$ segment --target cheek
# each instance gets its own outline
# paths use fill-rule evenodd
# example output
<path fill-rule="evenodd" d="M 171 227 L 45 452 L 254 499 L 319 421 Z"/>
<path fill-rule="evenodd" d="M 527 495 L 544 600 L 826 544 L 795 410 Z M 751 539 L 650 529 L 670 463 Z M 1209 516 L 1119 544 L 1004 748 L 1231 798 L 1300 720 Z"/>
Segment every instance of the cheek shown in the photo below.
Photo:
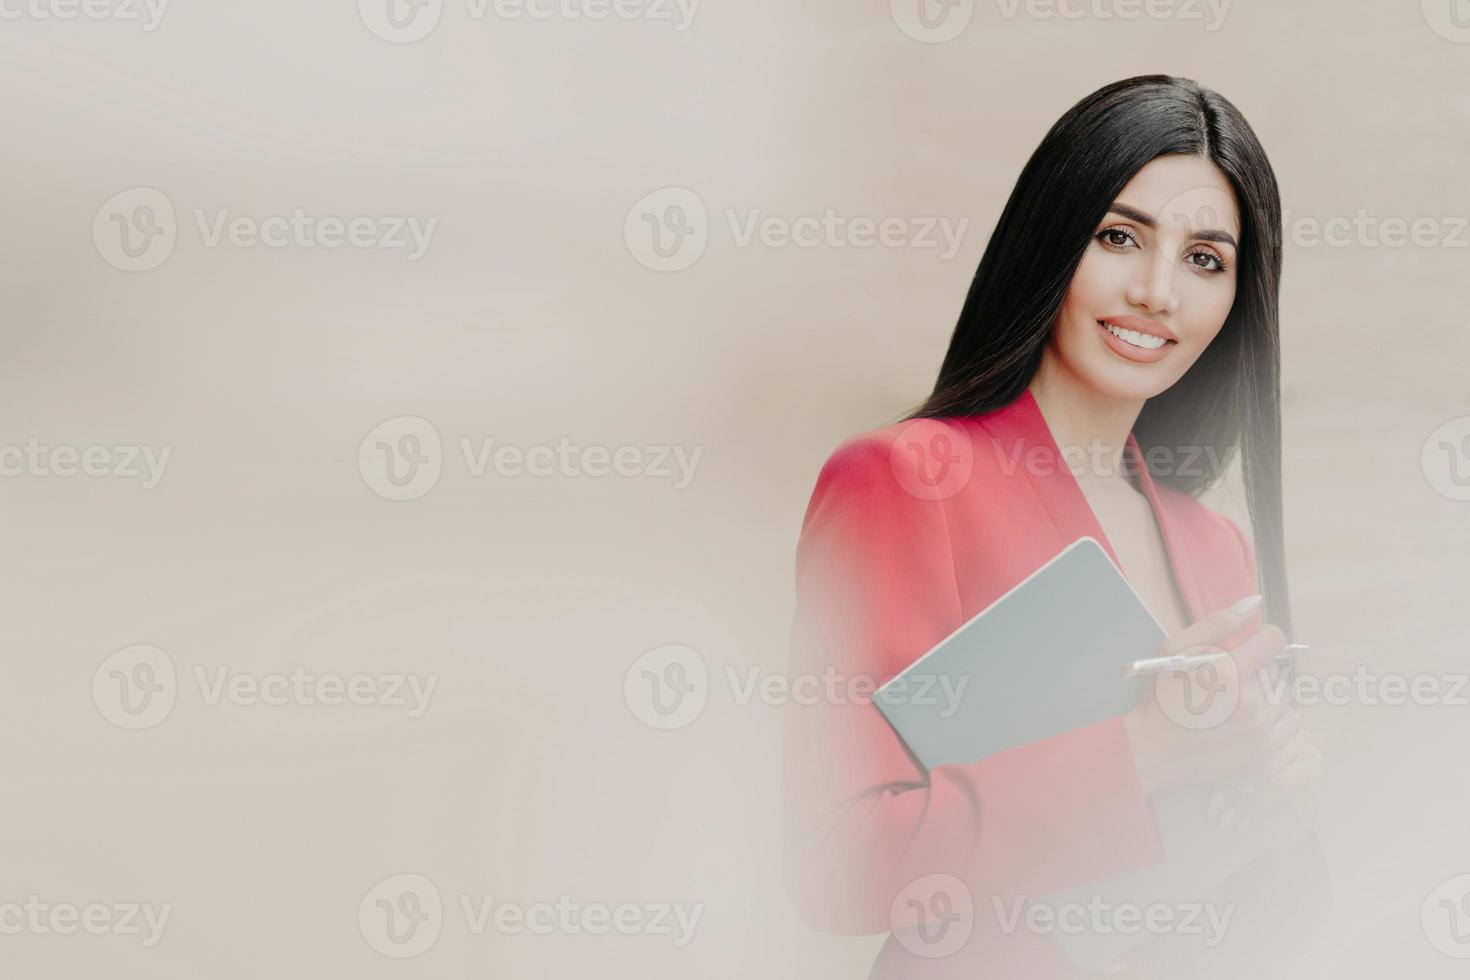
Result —
<path fill-rule="evenodd" d="M 1090 246 L 1072 277 L 1065 304 L 1080 315 L 1090 316 L 1096 313 L 1116 310 L 1127 285 L 1120 267 L 1122 263 L 1110 263 L 1105 260 L 1109 257 Z"/>
<path fill-rule="evenodd" d="M 1058 327 L 1059 341 L 1064 349 L 1081 351 L 1091 339 L 1096 317 L 1121 310 L 1124 284 L 1112 282 L 1108 263 L 1097 261 L 1098 256 L 1090 249 L 1073 275 L 1063 306 Z"/>
<path fill-rule="evenodd" d="M 1201 348 L 1208 345 L 1218 334 L 1232 308 L 1235 296 L 1234 282 L 1222 283 L 1199 281 L 1183 293 L 1186 314 L 1180 324 L 1194 342 Z"/>

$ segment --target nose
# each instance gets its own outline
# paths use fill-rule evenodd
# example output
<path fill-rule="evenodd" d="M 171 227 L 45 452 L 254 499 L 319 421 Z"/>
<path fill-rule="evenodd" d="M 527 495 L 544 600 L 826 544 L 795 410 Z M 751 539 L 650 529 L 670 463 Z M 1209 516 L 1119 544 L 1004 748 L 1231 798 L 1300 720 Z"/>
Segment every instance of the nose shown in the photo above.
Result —
<path fill-rule="evenodd" d="M 1168 313 L 1176 308 L 1178 300 L 1174 290 L 1175 266 L 1161 250 L 1151 256 L 1151 261 L 1140 264 L 1140 275 L 1127 287 L 1126 296 L 1129 303 L 1155 314 Z"/>

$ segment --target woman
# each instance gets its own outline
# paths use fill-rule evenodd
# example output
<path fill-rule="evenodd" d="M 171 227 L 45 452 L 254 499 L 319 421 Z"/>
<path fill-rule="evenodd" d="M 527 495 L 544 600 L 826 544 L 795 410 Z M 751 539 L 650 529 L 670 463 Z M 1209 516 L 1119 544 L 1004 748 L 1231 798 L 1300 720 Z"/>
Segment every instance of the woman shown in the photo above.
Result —
<path fill-rule="evenodd" d="M 1273 664 L 1291 629 L 1282 532 L 1277 321 L 1280 209 L 1275 176 L 1251 128 L 1229 101 L 1189 80 L 1154 74 L 1110 84 L 1082 100 L 1053 126 L 1022 171 L 979 265 L 930 398 L 904 421 L 845 441 L 820 472 L 798 543 L 793 673 L 833 671 L 879 683 L 893 676 L 1080 536 L 1096 537 L 1167 631 L 1166 652 L 1216 643 L 1232 651 L 1235 686 L 1230 714 L 1205 727 L 1185 725 L 1161 678 L 1126 716 L 964 765 L 920 770 L 871 703 L 829 703 L 792 714 L 786 733 L 784 802 L 789 890 L 809 925 L 841 934 L 892 931 L 873 976 L 1064 977 L 1090 975 L 1273 975 L 1286 967 L 1323 911 L 1325 878 L 1308 820 L 1321 762 Z M 1223 829 L 1268 819 L 1281 844 L 1212 891 L 1234 914 L 1229 936 L 1150 935 L 1104 965 L 1086 962 L 1035 922 L 1018 927 L 1017 903 L 1107 883 L 1171 860 L 1156 809 L 1168 796 L 1203 786 L 1215 790 L 1210 816 Z M 1220 476 L 1239 446 L 1256 542 L 1194 498 Z"/>

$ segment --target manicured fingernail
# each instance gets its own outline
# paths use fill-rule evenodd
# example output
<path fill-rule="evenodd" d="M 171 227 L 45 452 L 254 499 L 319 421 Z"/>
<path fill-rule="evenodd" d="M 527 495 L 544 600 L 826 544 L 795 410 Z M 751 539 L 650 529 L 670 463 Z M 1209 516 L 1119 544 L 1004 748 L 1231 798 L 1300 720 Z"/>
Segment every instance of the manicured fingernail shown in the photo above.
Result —
<path fill-rule="evenodd" d="M 1263 602 L 1263 595 L 1257 594 L 1240 600 L 1231 606 L 1231 611 L 1238 615 L 1245 615 L 1255 610 Z"/>

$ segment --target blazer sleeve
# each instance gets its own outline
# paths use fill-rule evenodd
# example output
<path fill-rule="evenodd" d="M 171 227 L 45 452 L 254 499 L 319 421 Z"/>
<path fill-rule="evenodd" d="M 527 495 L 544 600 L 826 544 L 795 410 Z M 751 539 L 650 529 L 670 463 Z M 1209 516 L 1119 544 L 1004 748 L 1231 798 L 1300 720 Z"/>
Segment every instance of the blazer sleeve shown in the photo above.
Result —
<path fill-rule="evenodd" d="M 1152 806 L 1141 787 L 1121 717 L 1000 753 L 976 764 L 920 769 L 870 699 L 842 696 L 788 708 L 784 732 L 782 812 L 786 886 L 807 924 L 822 931 L 851 934 L 889 931 L 889 905 L 906 885 L 928 874 L 954 874 L 971 889 L 977 908 L 988 908 L 990 895 L 1039 896 L 1164 859 Z M 883 439 L 870 434 L 838 447 L 821 470 L 803 522 L 796 562 L 797 607 L 792 627 L 792 675 L 834 676 L 839 683 L 870 692 L 954 631 L 964 621 L 943 500 L 921 500 Z"/>

